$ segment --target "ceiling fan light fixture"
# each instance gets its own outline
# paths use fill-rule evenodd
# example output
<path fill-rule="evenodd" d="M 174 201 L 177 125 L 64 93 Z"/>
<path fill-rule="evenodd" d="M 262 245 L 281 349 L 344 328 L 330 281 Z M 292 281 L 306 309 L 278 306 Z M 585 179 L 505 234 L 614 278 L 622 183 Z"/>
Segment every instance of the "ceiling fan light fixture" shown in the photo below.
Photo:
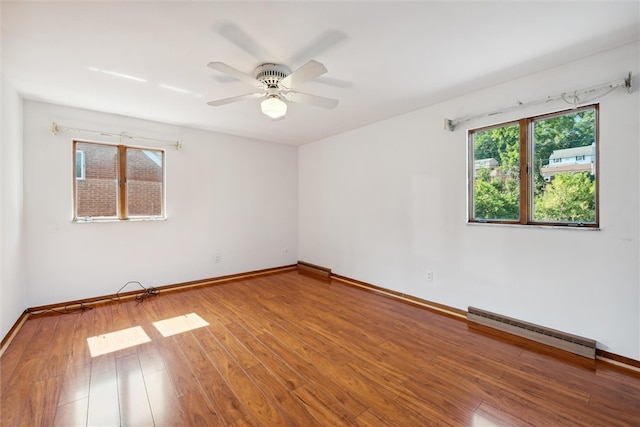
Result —
<path fill-rule="evenodd" d="M 261 102 L 261 107 L 262 113 L 268 116 L 272 119 L 277 119 L 282 117 L 286 114 L 287 108 L 287 104 L 283 101 L 277 95 L 273 95 L 268 97 Z"/>

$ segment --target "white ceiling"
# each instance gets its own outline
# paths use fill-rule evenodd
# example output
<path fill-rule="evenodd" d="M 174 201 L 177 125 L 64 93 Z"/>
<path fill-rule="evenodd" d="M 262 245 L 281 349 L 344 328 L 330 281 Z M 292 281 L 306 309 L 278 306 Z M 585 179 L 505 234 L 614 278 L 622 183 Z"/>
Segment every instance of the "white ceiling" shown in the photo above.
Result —
<path fill-rule="evenodd" d="M 446 99 L 599 52 L 640 39 L 639 1 L 622 2 L 606 1 L 503 1 L 437 2 L 433 1 L 253 2 L 164 2 L 56 2 L 2 1 L 2 72 L 25 98 L 90 109 L 294 145 L 303 144 L 433 104 Z M 217 107 L 207 106 L 205 102 L 252 92 L 252 87 L 207 68 L 207 62 L 222 61 L 250 75 L 263 62 L 281 63 L 295 69 L 312 58 L 326 65 L 329 73 L 300 87 L 299 91 L 340 100 L 337 109 L 327 110 L 303 104 L 291 104 L 285 120 L 272 122 L 260 112 L 259 99 Z M 137 77 L 140 81 L 120 77 L 103 71 Z"/>

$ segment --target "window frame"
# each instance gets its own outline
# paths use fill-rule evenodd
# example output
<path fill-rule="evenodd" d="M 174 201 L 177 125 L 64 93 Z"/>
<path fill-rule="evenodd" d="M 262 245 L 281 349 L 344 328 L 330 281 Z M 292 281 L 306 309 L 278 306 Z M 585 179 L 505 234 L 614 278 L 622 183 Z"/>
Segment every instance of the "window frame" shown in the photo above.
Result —
<path fill-rule="evenodd" d="M 468 166 L 467 174 L 468 178 L 467 199 L 468 210 L 467 215 L 467 223 L 472 224 L 494 224 L 557 227 L 574 227 L 599 229 L 600 220 L 599 205 L 600 190 L 599 149 L 600 145 L 599 128 L 599 103 L 582 106 L 577 108 L 562 110 L 471 129 L 467 130 L 467 144 Z M 533 124 L 538 121 L 575 113 L 588 110 L 594 110 L 594 152 L 595 160 L 591 162 L 594 166 L 595 184 L 595 221 L 590 223 L 561 221 L 543 221 L 534 219 L 534 176 L 533 172 L 534 146 Z M 520 144 L 519 161 L 520 170 L 519 183 L 520 190 L 519 207 L 519 220 L 474 218 L 475 196 L 475 185 L 474 134 L 481 132 L 514 125 L 519 125 Z"/>
<path fill-rule="evenodd" d="M 73 186 L 73 222 L 91 222 L 120 221 L 153 220 L 162 220 L 166 219 L 166 151 L 163 149 L 120 144 L 114 144 L 82 140 L 73 140 L 72 146 L 73 156 L 73 171 L 74 175 Z M 117 147 L 116 166 L 117 183 L 116 188 L 116 216 L 78 216 L 77 187 L 77 153 L 82 152 L 82 173 L 83 177 L 82 180 L 86 180 L 86 168 L 85 151 L 76 149 L 78 143 L 112 147 Z M 162 177 L 160 195 L 161 193 L 161 200 L 160 207 L 161 211 L 159 215 L 138 215 L 130 216 L 128 212 L 127 163 L 127 149 L 158 152 L 162 153 L 161 160 Z"/>

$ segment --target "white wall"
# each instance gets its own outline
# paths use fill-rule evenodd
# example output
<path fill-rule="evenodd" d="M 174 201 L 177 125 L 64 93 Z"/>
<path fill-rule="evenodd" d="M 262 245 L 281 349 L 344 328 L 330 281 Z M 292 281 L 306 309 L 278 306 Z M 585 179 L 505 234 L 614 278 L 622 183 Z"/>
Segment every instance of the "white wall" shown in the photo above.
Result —
<path fill-rule="evenodd" d="M 24 257 L 24 226 L 22 189 L 23 185 L 22 114 L 22 101 L 15 89 L 3 78 L 1 83 L 2 87 L 1 101 L 2 105 L 1 116 L 2 126 L 0 148 L 0 308 L 0 338 L 4 338 L 26 307 L 26 287 Z"/>
<path fill-rule="evenodd" d="M 128 281 L 137 280 L 145 286 L 157 286 L 293 264 L 297 261 L 297 151 L 295 147 L 267 143 L 118 116 L 30 101 L 24 101 L 24 195 L 26 226 L 28 303 L 31 307 L 114 293 Z M 61 126 L 115 132 L 125 132 L 146 137 L 183 141 L 184 148 L 180 151 L 166 146 L 166 221 L 142 221 L 95 223 L 72 223 L 72 138 L 116 142 L 114 138 L 69 132 L 50 133 L 53 121 Z M 122 141 L 132 145 L 158 147 L 157 144 L 138 141 Z M 221 263 L 214 263 L 218 252 L 221 257 Z"/>
<path fill-rule="evenodd" d="M 597 340 L 600 349 L 640 360 L 639 209 L 640 181 L 639 166 L 639 47 L 637 43 L 503 84 L 299 148 L 299 259 L 331 268 L 335 273 L 461 309 L 474 306 Z M 600 135 L 600 205 L 601 231 L 467 224 L 466 126 L 477 127 L 570 107 L 564 103 L 547 104 L 468 123 L 451 133 L 443 130 L 443 120 L 477 114 L 623 78 L 631 70 L 636 88 L 630 96 L 621 88 L 601 100 Z M 427 270 L 434 271 L 434 283 L 426 282 Z"/>

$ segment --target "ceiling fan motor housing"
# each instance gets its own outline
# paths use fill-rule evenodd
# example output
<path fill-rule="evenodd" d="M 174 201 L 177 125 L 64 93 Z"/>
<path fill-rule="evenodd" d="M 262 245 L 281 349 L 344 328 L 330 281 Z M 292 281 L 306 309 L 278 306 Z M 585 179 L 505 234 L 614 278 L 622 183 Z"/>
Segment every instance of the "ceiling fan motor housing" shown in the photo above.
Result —
<path fill-rule="evenodd" d="M 266 63 L 258 66 L 255 70 L 255 78 L 260 81 L 264 84 L 269 88 L 273 88 L 278 86 L 279 82 L 286 77 L 291 73 L 289 69 L 283 65 L 270 63 Z"/>

